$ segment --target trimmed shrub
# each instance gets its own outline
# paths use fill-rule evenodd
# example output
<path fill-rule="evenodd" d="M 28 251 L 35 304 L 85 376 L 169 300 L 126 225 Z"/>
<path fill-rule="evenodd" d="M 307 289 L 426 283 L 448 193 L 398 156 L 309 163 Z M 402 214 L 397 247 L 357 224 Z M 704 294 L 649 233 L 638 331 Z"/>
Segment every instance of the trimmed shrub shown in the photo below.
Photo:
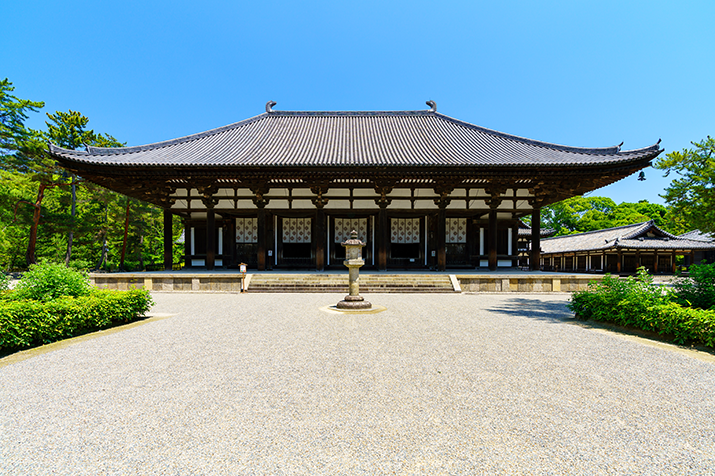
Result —
<path fill-rule="evenodd" d="M 651 284 L 652 280 L 642 268 L 637 278 L 619 279 L 607 274 L 601 283 L 590 283 L 587 290 L 574 293 L 568 307 L 575 312 L 577 318 L 585 320 L 591 319 L 655 332 L 661 335 L 671 336 L 673 341 L 678 344 L 695 343 L 715 347 L 715 311 L 689 308 L 672 301 L 674 294 Z"/>
<path fill-rule="evenodd" d="M 704 263 L 700 265 L 692 265 L 689 269 L 689 277 L 679 276 L 673 283 L 675 290 L 675 301 L 682 305 L 696 308 L 707 309 L 713 309 L 715 306 L 715 263 L 709 264 Z"/>
<path fill-rule="evenodd" d="M 45 344 L 141 319 L 153 303 L 148 291 L 144 290 L 116 291 L 102 290 L 95 290 L 88 294 L 76 297 L 65 296 L 49 301 L 9 299 L 0 300 L 0 352 L 7 353 L 17 350 Z"/>
<path fill-rule="evenodd" d="M 86 273 L 71 269 L 62 264 L 50 263 L 44 263 L 30 266 L 29 271 L 25 273 L 17 284 L 12 299 L 24 299 L 46 301 L 54 300 L 64 296 L 71 296 L 76 297 L 90 294 L 91 286 Z"/>

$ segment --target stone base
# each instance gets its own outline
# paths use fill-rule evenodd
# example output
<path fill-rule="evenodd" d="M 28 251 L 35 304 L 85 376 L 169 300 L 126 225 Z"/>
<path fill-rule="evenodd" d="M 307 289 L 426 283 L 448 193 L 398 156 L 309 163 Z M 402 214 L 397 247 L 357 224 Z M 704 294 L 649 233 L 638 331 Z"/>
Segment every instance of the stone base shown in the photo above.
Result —
<path fill-rule="evenodd" d="M 363 297 L 359 295 L 353 296 L 347 295 L 349 296 L 345 296 L 344 300 L 337 303 L 336 307 L 340 309 L 370 309 L 372 306 L 371 302 L 365 301 Z"/>

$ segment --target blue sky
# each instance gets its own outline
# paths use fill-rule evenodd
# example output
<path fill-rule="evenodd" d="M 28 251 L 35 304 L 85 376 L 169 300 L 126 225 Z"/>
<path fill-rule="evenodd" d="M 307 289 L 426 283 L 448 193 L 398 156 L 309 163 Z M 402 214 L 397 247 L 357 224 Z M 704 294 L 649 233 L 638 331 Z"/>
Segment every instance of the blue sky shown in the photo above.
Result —
<path fill-rule="evenodd" d="M 441 113 L 482 126 L 525 137 L 573 146 L 602 147 L 623 143 L 624 150 L 649 146 L 661 138 L 666 152 L 681 150 L 715 132 L 715 27 L 715 1 L 640 1 L 486 2 L 368 1 L 354 2 L 124 1 L 120 2 L 9 0 L 1 2 L 0 75 L 13 81 L 17 97 L 47 102 L 42 114 L 34 115 L 29 125 L 42 128 L 45 112 L 77 110 L 90 118 L 90 126 L 132 146 L 171 139 L 232 123 L 262 113 L 268 99 L 277 101 L 276 110 L 426 110 L 425 100 L 435 100 Z M 643 199 L 663 204 L 659 195 L 671 180 L 655 169 L 647 169 L 645 183 L 632 176 L 593 193 L 622 202 Z"/>

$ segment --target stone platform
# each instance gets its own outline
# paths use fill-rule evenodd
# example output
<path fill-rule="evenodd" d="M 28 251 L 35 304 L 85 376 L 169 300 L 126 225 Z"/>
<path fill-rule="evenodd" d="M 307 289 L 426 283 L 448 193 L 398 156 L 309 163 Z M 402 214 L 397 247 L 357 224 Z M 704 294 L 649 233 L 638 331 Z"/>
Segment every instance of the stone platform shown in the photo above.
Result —
<path fill-rule="evenodd" d="M 241 274 L 234 271 L 201 272 L 188 270 L 177 272 L 96 273 L 90 274 L 91 283 L 99 288 L 123 290 L 141 288 L 162 292 L 240 292 L 244 288 L 250 292 L 332 292 L 343 293 L 347 290 L 348 280 L 347 273 L 285 272 L 249 273 L 244 280 Z M 371 272 L 361 273 L 360 288 L 363 293 L 443 293 L 466 292 L 572 292 L 585 289 L 589 282 L 602 279 L 603 275 L 553 273 L 545 272 L 524 272 L 515 270 L 504 272 L 449 273 Z"/>

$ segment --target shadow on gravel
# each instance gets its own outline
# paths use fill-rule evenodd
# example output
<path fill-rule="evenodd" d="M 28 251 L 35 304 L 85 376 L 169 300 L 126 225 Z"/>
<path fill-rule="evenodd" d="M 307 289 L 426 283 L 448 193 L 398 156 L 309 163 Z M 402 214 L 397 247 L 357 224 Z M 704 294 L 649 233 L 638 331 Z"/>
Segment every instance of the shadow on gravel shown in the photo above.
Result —
<path fill-rule="evenodd" d="M 507 299 L 501 306 L 488 309 L 491 311 L 515 316 L 524 317 L 545 321 L 558 322 L 575 322 L 574 314 L 566 307 L 566 302 L 546 302 L 539 299 L 517 298 Z"/>

